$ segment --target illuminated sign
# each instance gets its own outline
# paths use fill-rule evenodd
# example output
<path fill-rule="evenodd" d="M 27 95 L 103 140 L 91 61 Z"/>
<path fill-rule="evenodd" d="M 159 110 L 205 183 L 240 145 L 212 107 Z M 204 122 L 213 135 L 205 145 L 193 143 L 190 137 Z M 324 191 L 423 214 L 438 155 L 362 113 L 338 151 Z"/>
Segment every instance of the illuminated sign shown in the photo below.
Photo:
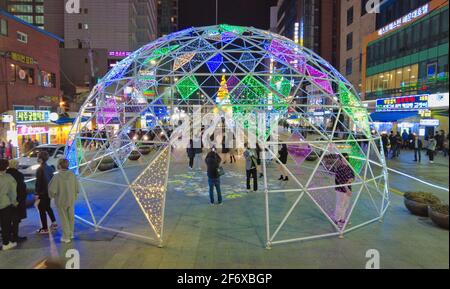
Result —
<path fill-rule="evenodd" d="M 414 95 L 416 96 L 393 97 L 394 98 L 378 99 L 376 102 L 376 112 L 391 111 L 417 111 L 425 109 L 428 109 L 428 95 Z"/>
<path fill-rule="evenodd" d="M 382 28 L 377 33 L 381 36 L 404 25 L 411 22 L 416 19 L 428 13 L 429 11 L 429 4 L 427 4 L 413 11 Z"/>
<path fill-rule="evenodd" d="M 438 126 L 440 125 L 440 121 L 437 119 L 424 119 L 420 120 L 420 125 L 423 126 Z"/>
<path fill-rule="evenodd" d="M 126 57 L 130 55 L 131 53 L 132 52 L 124 51 L 109 51 L 108 55 L 111 57 Z"/>
<path fill-rule="evenodd" d="M 16 111 L 16 123 L 30 123 L 45 122 L 49 122 L 50 115 L 50 111 L 46 111 L 26 110 L 19 110 L 21 111 Z"/>
<path fill-rule="evenodd" d="M 429 95 L 429 108 L 442 108 L 449 107 L 449 93 L 441 93 L 439 94 L 435 94 Z"/>
<path fill-rule="evenodd" d="M 1 116 L 2 122 L 6 123 L 10 123 L 13 122 L 13 116 L 11 115 L 3 115 Z"/>
<path fill-rule="evenodd" d="M 34 59 L 32 57 L 26 56 L 22 54 L 14 52 L 11 52 L 10 55 L 12 60 L 26 64 L 31 65 L 35 64 L 34 63 Z"/>
<path fill-rule="evenodd" d="M 40 127 L 22 126 L 17 126 L 17 135 L 32 135 L 41 134 L 45 134 L 49 132 L 49 129 L 46 127 Z"/>

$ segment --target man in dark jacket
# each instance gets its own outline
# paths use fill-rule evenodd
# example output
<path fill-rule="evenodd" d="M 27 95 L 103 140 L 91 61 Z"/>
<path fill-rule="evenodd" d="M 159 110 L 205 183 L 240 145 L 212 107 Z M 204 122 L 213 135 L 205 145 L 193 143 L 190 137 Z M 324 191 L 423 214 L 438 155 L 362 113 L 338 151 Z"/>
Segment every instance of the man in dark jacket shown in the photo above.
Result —
<path fill-rule="evenodd" d="M 189 167 L 192 171 L 194 164 L 195 152 L 194 143 L 193 145 L 193 141 L 191 138 L 189 145 L 189 147 L 187 149 L 187 155 L 189 159 Z"/>
<path fill-rule="evenodd" d="M 9 167 L 6 172 L 8 174 L 12 176 L 15 180 L 17 184 L 17 195 L 18 207 L 14 208 L 14 212 L 12 222 L 12 231 L 11 242 L 22 242 L 28 239 L 25 237 L 19 237 L 19 225 L 22 220 L 27 218 L 26 200 L 27 196 L 27 188 L 25 183 L 25 179 L 23 174 L 17 170 L 18 164 L 17 160 L 9 160 Z"/>
<path fill-rule="evenodd" d="M 207 155 L 205 160 L 207 167 L 208 182 L 209 186 L 210 201 L 212 205 L 215 203 L 214 196 L 214 188 L 215 186 L 217 192 L 218 198 L 218 203 L 222 205 L 222 198 L 220 184 L 220 180 L 219 169 L 221 162 L 222 161 L 220 157 L 217 153 L 215 148 L 213 148 Z"/>
<path fill-rule="evenodd" d="M 52 178 L 55 171 L 55 169 L 49 166 L 47 162 L 49 158 L 49 154 L 45 151 L 41 151 L 38 156 L 38 161 L 40 165 L 36 173 L 35 192 L 36 196 L 35 197 L 38 204 L 38 208 L 42 225 L 42 228 L 37 231 L 37 233 L 42 234 L 48 234 L 47 213 L 52 221 L 51 229 L 56 231 L 57 227 L 56 219 L 54 213 L 51 207 L 51 200 L 48 193 L 48 185 Z"/>

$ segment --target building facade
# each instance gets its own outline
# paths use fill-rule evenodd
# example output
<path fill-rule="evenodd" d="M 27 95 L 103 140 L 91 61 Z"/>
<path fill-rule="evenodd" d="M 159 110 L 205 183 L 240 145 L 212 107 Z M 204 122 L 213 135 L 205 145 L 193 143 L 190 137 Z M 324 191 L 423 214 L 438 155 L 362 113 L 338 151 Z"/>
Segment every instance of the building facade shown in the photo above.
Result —
<path fill-rule="evenodd" d="M 0 139 L 5 140 L 12 140 L 17 148 L 26 138 L 31 137 L 43 143 L 50 143 L 50 135 L 49 116 L 51 112 L 58 112 L 62 95 L 60 88 L 60 44 L 62 39 L 46 31 L 40 29 L 0 9 L 0 112 L 2 116 L 0 122 Z M 55 135 L 58 129 L 54 128 Z"/>
<path fill-rule="evenodd" d="M 366 5 L 368 0 L 352 0 L 348 1 L 341 1 L 341 15 L 340 28 L 341 32 L 340 37 L 340 65 L 339 69 L 342 75 L 346 77 L 359 93 L 361 93 L 362 87 L 362 79 L 361 75 L 362 69 L 362 42 L 364 37 L 372 33 L 376 30 L 376 13 L 368 13 Z"/>
<path fill-rule="evenodd" d="M 299 44 L 316 52 L 335 67 L 339 67 L 339 57 L 340 31 L 339 27 L 340 17 L 340 0 L 279 0 L 278 5 L 278 15 L 277 32 L 286 37 L 298 42 Z"/>
<path fill-rule="evenodd" d="M 411 129 L 415 132 L 428 135 L 431 130 L 440 129 L 448 130 L 448 79 L 449 21 L 448 0 L 439 0 L 421 1 L 389 1 L 381 8 L 381 13 L 377 17 L 377 30 L 366 37 L 363 42 L 363 58 L 362 83 L 363 99 L 372 102 L 378 113 L 372 118 L 381 122 L 394 122 L 401 128 Z M 431 123 L 433 127 L 423 127 L 421 124 Z M 399 6 L 401 2 L 410 2 L 410 5 Z M 409 117 L 409 121 L 404 121 L 404 117 Z M 400 9 L 401 13 L 396 10 Z"/>
<path fill-rule="evenodd" d="M 158 0 L 157 4 L 158 24 L 158 36 L 161 37 L 169 34 L 178 30 L 178 0 Z"/>
<path fill-rule="evenodd" d="M 44 0 L 0 0 L 0 8 L 3 9 L 13 15 L 22 20 L 42 29 L 44 29 L 45 20 L 44 15 Z"/>

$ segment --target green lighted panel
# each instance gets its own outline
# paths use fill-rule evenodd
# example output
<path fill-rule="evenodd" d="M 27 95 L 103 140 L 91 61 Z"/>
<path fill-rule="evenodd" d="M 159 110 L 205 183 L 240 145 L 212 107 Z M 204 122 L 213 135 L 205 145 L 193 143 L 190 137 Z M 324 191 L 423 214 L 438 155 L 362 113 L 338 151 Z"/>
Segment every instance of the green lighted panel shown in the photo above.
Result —
<path fill-rule="evenodd" d="M 349 116 L 357 125 L 364 133 L 368 139 L 371 135 L 371 131 L 370 128 L 368 115 L 367 110 L 361 107 L 361 103 L 359 99 L 352 93 L 349 90 L 343 82 L 339 82 L 339 91 L 340 99 L 344 107 L 343 108 L 344 110 Z"/>
<path fill-rule="evenodd" d="M 187 76 L 182 79 L 176 83 L 178 84 L 174 85 L 180 94 L 183 100 L 186 100 L 194 93 L 199 89 L 199 85 L 195 76 L 190 75 L 192 76 Z"/>

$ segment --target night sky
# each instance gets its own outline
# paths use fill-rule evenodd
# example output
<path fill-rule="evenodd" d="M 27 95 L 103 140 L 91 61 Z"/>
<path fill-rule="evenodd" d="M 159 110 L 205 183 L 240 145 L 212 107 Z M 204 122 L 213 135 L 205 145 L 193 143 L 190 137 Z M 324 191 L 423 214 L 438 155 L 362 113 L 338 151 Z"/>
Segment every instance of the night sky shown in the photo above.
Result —
<path fill-rule="evenodd" d="M 270 28 L 270 7 L 276 5 L 277 0 L 219 0 L 219 24 L 225 23 L 231 25 L 252 26 L 266 30 Z M 216 0 L 179 0 L 179 28 L 181 29 L 194 26 L 200 26 L 215 25 L 215 6 Z"/>

